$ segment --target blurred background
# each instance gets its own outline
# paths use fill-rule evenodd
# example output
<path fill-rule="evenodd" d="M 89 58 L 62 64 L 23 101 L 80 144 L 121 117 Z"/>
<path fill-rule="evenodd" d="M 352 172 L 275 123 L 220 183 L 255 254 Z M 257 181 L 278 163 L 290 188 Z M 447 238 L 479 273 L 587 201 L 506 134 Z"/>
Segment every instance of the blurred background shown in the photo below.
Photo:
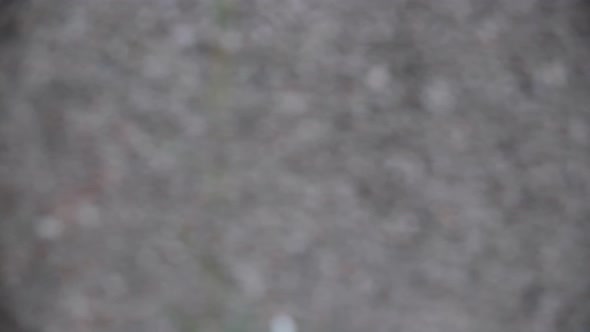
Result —
<path fill-rule="evenodd" d="M 0 331 L 209 332 L 590 332 L 590 2 L 577 0 L 241 0 L 0 0 L 0 308 Z"/>

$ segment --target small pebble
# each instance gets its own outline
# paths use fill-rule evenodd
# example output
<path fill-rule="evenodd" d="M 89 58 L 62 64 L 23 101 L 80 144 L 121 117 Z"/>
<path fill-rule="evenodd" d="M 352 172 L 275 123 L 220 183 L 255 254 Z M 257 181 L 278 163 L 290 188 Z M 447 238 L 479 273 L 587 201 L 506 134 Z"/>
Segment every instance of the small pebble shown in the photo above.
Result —
<path fill-rule="evenodd" d="M 296 324 L 294 320 L 290 315 L 282 313 L 282 314 L 275 315 L 272 319 L 270 323 L 270 332 L 297 332 Z"/>
<path fill-rule="evenodd" d="M 422 101 L 427 110 L 433 113 L 445 114 L 446 113 L 451 112 L 455 105 L 455 96 L 452 87 L 448 81 L 440 79 L 435 79 L 426 85 L 422 93 Z"/>
<path fill-rule="evenodd" d="M 59 238 L 63 234 L 65 227 L 64 222 L 60 219 L 53 216 L 47 216 L 39 221 L 36 228 L 36 232 L 38 237 L 46 240 L 55 240 Z"/>
<path fill-rule="evenodd" d="M 534 76 L 537 81 L 542 84 L 546 86 L 553 87 L 561 87 L 567 84 L 568 77 L 567 70 L 564 64 L 560 62 L 553 62 L 540 67 L 534 72 Z"/>
<path fill-rule="evenodd" d="M 388 66 L 384 65 L 376 65 L 369 69 L 366 75 L 365 82 L 368 88 L 376 92 L 382 92 L 388 88 L 391 83 L 391 77 Z"/>

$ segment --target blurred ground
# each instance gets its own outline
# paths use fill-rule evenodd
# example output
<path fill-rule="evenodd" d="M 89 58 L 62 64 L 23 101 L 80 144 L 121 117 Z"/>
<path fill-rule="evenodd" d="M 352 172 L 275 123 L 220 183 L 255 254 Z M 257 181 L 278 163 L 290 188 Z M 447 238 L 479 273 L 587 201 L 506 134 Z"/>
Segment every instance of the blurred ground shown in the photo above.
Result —
<path fill-rule="evenodd" d="M 292 315 L 301 331 L 450 332 L 584 332 L 590 330 L 589 228 L 590 149 L 590 4 L 580 0 L 92 0 L 32 0 L 11 15 L 19 24 L 3 24 L 0 52 L 0 134 L 1 278 L 11 314 L 0 314 L 1 332 L 16 329 L 2 326 L 12 316 L 34 331 L 264 332 L 273 314 Z"/>

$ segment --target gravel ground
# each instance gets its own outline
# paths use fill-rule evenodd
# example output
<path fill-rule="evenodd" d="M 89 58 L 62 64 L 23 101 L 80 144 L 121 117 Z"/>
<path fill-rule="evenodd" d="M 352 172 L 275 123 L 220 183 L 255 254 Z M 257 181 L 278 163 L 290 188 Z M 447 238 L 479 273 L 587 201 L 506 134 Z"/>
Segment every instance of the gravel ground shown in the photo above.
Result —
<path fill-rule="evenodd" d="M 317 332 L 583 332 L 590 331 L 590 92 L 590 2 L 579 0 L 51 0 L 1 1 L 0 6 L 0 239 L 2 298 L 10 310 L 0 311 L 0 332 L 17 331 L 16 321 L 33 331 L 184 332 L 231 332 L 288 331 Z M 23 8 L 1 9 L 11 1 Z"/>

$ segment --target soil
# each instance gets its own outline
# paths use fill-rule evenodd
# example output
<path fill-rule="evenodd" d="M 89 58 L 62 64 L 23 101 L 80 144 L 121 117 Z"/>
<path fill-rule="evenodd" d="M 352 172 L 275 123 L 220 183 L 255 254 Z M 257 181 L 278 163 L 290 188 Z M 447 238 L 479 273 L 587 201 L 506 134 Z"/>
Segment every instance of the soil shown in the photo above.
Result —
<path fill-rule="evenodd" d="M 94 0 L 15 0 L 8 11 L 0 3 L 0 96 L 0 275 L 6 312 L 0 312 L 0 331 L 18 331 L 16 323 L 34 331 L 174 332 L 219 331 L 251 332 L 268 330 L 269 322 L 296 322 L 299 331 L 378 332 L 590 332 L 590 153 L 590 3 L 579 0 Z"/>

